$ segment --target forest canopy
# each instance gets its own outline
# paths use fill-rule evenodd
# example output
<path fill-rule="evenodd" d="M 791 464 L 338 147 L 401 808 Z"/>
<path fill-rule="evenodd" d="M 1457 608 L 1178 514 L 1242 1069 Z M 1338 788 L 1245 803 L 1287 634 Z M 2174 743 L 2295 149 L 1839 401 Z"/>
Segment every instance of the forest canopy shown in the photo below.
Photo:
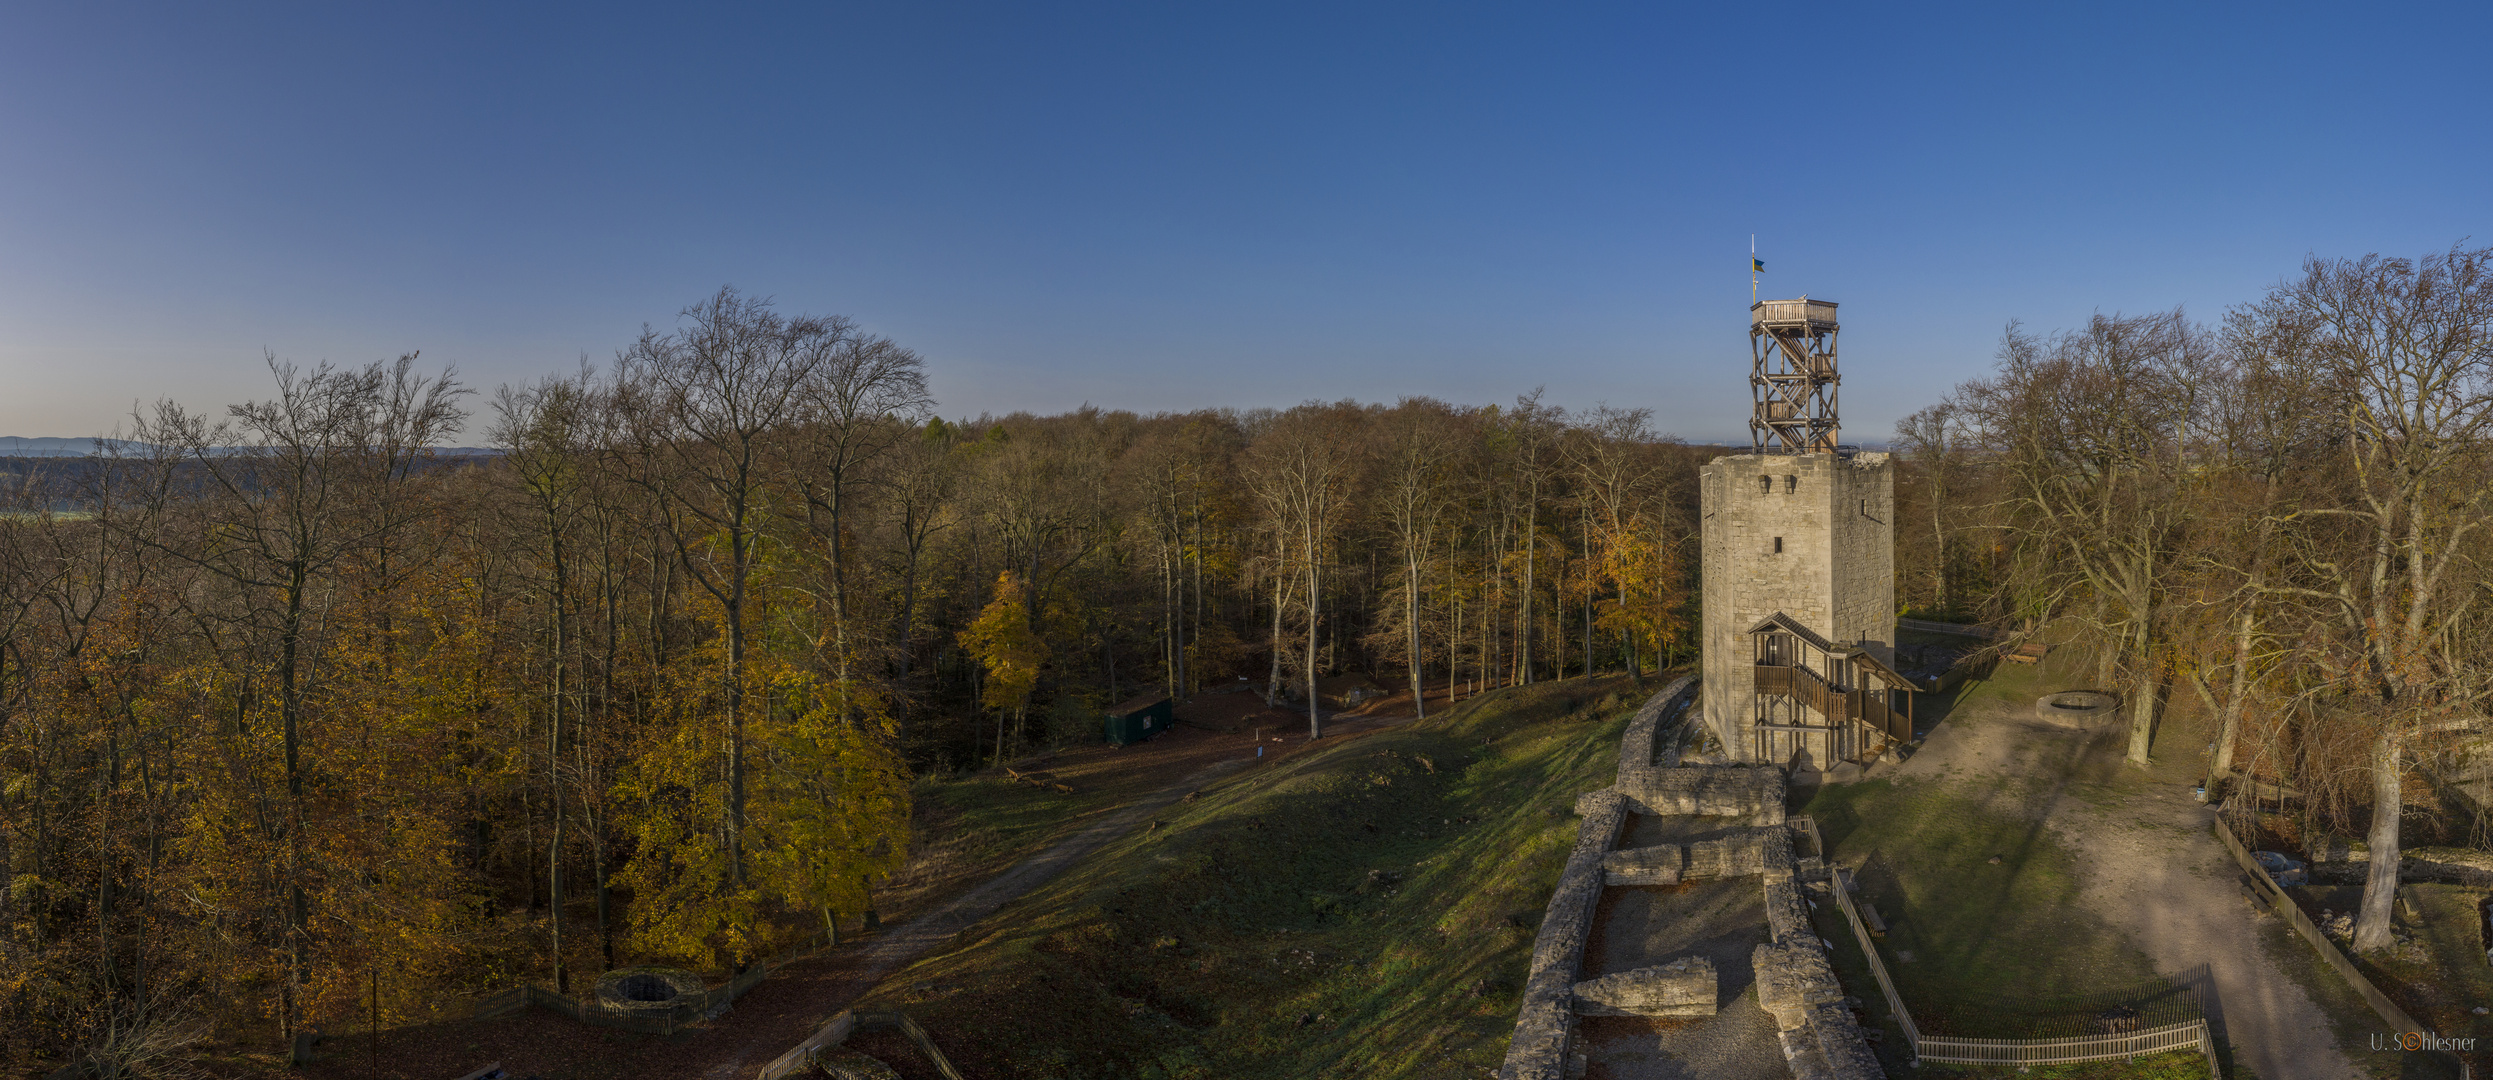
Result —
<path fill-rule="evenodd" d="M 727 289 L 593 369 L 483 393 L 411 356 L 358 368 L 269 361 L 268 396 L 207 413 L 160 401 L 97 458 L 11 461 L 0 543 L 0 973 L 7 1065 L 143 1051 L 214 1028 L 284 1037 L 365 1009 L 411 1019 L 437 999 L 535 980 L 566 991 L 618 964 L 652 961 L 731 971 L 807 935 L 853 931 L 910 849 L 912 779 L 990 765 L 1047 745 L 1100 738 L 1100 709 L 1142 691 L 1185 695 L 1241 679 L 1320 726 L 1315 680 L 1345 670 L 1455 694 L 1599 671 L 1652 670 L 1692 656 L 1694 467 L 1713 453 L 1655 433 L 1643 409 L 1557 410 L 1530 393 L 1507 405 L 1312 403 L 1285 410 L 938 417 L 919 355 L 842 317 L 796 315 Z M 460 432 L 483 433 L 491 454 L 437 453 Z"/>

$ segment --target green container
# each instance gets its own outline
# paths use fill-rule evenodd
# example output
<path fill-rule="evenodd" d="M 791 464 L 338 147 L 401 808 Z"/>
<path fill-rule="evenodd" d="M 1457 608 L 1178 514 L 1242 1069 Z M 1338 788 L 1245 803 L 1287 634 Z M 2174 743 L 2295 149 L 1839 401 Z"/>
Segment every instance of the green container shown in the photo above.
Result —
<path fill-rule="evenodd" d="M 1105 739 L 1112 745 L 1122 746 L 1146 740 L 1168 730 L 1174 723 L 1174 709 L 1172 700 L 1165 694 L 1151 694 L 1135 698 L 1107 711 L 1104 716 Z"/>

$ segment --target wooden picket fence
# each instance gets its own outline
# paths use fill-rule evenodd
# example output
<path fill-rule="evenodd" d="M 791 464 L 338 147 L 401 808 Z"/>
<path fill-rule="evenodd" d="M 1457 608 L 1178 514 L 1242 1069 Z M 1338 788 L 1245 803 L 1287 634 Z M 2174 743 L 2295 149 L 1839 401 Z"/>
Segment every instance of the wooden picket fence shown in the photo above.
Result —
<path fill-rule="evenodd" d="M 2257 863 L 2235 833 L 2222 812 L 2212 824 L 2215 832 L 2235 859 L 2261 901 L 2284 918 L 2332 970 L 2336 971 L 2395 1033 L 2415 1032 L 2430 1037 L 2434 1034 L 2379 990 Z M 2444 1055 L 2456 1064 L 2461 1080 L 2469 1080 L 2472 1071 L 2465 1057 L 2456 1054 Z"/>
<path fill-rule="evenodd" d="M 1847 889 L 1842 871 L 1829 861 L 1830 890 L 1851 929 L 1892 1014 L 1904 1034 L 1916 1060 L 1956 1064 L 2028 1066 L 2115 1059 L 2195 1047 L 2203 1053 L 2212 1080 L 2224 1080 L 2212 1039 L 2204 1018 L 2134 1032 L 2058 1039 L 1979 1039 L 1923 1035 L 1911 1017 Z M 1827 851 L 1813 817 L 1797 816 L 1790 820 L 1808 834 L 1813 853 L 1824 859 Z"/>

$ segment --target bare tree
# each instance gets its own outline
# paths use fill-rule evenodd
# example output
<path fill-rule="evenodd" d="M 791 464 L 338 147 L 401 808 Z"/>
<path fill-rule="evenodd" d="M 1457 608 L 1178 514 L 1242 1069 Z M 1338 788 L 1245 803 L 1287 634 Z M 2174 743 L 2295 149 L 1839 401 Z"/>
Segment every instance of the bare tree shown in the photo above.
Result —
<path fill-rule="evenodd" d="M 824 319 L 824 331 L 807 344 L 818 353 L 804 396 L 809 424 L 796 485 L 804 498 L 805 522 L 822 550 L 831 618 L 833 675 L 845 695 L 852 688 L 857 647 L 851 640 L 850 558 L 845 553 L 855 526 L 848 518 L 854 490 L 882 456 L 912 437 L 933 406 L 919 356 L 884 337 L 858 335 L 847 319 Z"/>
<path fill-rule="evenodd" d="M 1424 578 L 1429 578 L 1447 516 L 1454 510 L 1456 471 L 1461 448 L 1458 431 L 1451 425 L 1451 410 L 1443 404 L 1429 399 L 1406 399 L 1382 418 L 1374 486 L 1383 517 L 1394 539 L 1402 570 L 1402 618 L 1409 679 L 1418 716 L 1425 717 L 1421 604 Z"/>
<path fill-rule="evenodd" d="M 2421 259 L 2309 260 L 2301 277 L 2280 287 L 2246 313 L 2246 325 L 2285 362 L 2313 369 L 2328 390 L 2323 404 L 2335 430 L 2337 497 L 2307 497 L 2293 516 L 2304 569 L 2322 585 L 2292 592 L 2331 609 L 2336 671 L 2365 704 L 2372 727 L 2370 865 L 2354 946 L 2362 951 L 2388 947 L 2399 859 L 2402 770 L 2411 740 L 2477 720 L 2470 705 L 2484 690 L 2480 671 L 2453 658 L 2448 633 L 2482 592 L 2469 577 L 2471 542 L 2493 518 L 2486 443 L 2493 421 L 2493 249 L 2455 249 Z"/>
<path fill-rule="evenodd" d="M 456 402 L 465 392 L 449 369 L 429 380 L 414 373 L 412 353 L 393 364 L 343 370 L 324 363 L 307 372 L 269 357 L 276 397 L 233 406 L 226 421 L 213 423 L 167 400 L 134 423 L 134 439 L 155 448 L 148 504 L 154 519 L 126 535 L 231 584 L 244 606 L 229 617 L 254 633 L 252 666 L 267 665 L 280 732 L 282 798 L 264 804 L 261 826 L 278 858 L 277 948 L 284 961 L 277 1019 L 289 1038 L 301 1021 L 302 989 L 311 959 L 310 879 L 321 871 L 307 861 L 305 835 L 312 810 L 304 761 L 307 715 L 327 641 L 327 616 L 340 563 L 358 551 L 382 545 L 413 520 L 410 506 L 387 488 L 409 480 L 417 463 L 465 418 Z M 186 534 L 162 529 L 163 517 L 177 512 L 178 489 L 196 481 L 208 489 Z M 251 679 L 243 678 L 238 716 L 258 713 Z"/>
<path fill-rule="evenodd" d="M 1351 438 L 1359 414 L 1355 406 L 1330 406 L 1308 403 L 1281 415 L 1250 445 L 1248 479 L 1282 547 L 1306 587 L 1305 672 L 1310 738 L 1322 737 L 1318 684 L 1322 665 L 1318 654 L 1324 555 L 1349 506 L 1349 491 L 1355 470 Z"/>
<path fill-rule="evenodd" d="M 2012 325 L 2003 340 L 2000 375 L 1959 390 L 1958 405 L 1976 418 L 2009 479 L 2014 517 L 2048 556 L 2042 589 L 2058 596 L 2080 589 L 2102 606 L 2102 628 L 2127 666 L 2131 683 L 2129 761 L 2146 764 L 2154 722 L 2163 642 L 2158 635 L 2187 513 L 2181 491 L 2192 464 L 2192 429 L 2218 349 L 2215 337 L 2176 312 L 2144 316 L 2095 316 L 2085 329 L 2040 339 Z"/>
<path fill-rule="evenodd" d="M 665 334 L 649 329 L 620 357 L 619 378 L 646 384 L 649 425 L 640 429 L 643 455 L 666 458 L 683 480 L 667 492 L 684 514 L 661 519 L 672 536 L 675 556 L 689 578 L 721 605 L 727 648 L 719 685 L 728 732 L 726 805 L 723 824 L 729 888 L 745 888 L 746 714 L 749 589 L 761 557 L 776 441 L 805 416 L 812 383 L 832 348 L 849 330 L 837 319 L 780 316 L 769 302 L 727 289 L 682 311 L 682 328 Z"/>

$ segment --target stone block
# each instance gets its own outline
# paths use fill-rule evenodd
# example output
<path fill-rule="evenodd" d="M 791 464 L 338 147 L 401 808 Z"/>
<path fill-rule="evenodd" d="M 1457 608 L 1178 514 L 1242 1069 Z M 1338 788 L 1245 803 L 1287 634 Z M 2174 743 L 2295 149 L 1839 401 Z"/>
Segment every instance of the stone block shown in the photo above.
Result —
<path fill-rule="evenodd" d="M 1667 769 L 1621 770 L 1619 787 L 1648 814 L 1663 815 L 1736 816 L 1754 819 L 1770 815 L 1777 824 L 1783 819 L 1784 784 L 1780 771 L 1771 767 L 1703 766 Z"/>
<path fill-rule="evenodd" d="M 1607 801 L 1619 797 L 1616 788 L 1604 788 L 1580 793 L 1573 807 L 1573 812 L 1580 817 L 1589 817 L 1598 812 L 1600 807 Z"/>
<path fill-rule="evenodd" d="M 1683 850 L 1676 844 L 1613 851 L 1602 859 L 1605 884 L 1612 886 L 1653 885 L 1672 885 L 1681 882 L 1684 859 Z"/>
<path fill-rule="evenodd" d="M 1715 968 L 1707 958 L 1690 956 L 1659 965 L 1608 975 L 1574 984 L 1572 991 L 1574 1012 L 1581 1015 L 1670 1017 L 1709 1017 L 1717 1011 L 1718 978 Z"/>
<path fill-rule="evenodd" d="M 1695 842 L 1687 845 L 1686 877 L 1699 880 L 1738 876 L 1753 869 L 1742 867 L 1742 844 L 1738 839 L 1722 838 Z"/>
<path fill-rule="evenodd" d="M 1700 841 L 1687 845 L 1688 861 L 1685 877 L 1695 879 L 1756 875 L 1764 872 L 1769 862 L 1774 834 L 1783 830 L 1750 828 L 1711 840 Z M 1789 847 L 1787 838 L 1783 850 L 1785 866 L 1789 866 Z"/>
<path fill-rule="evenodd" d="M 1816 1041 L 1808 1029 L 1804 1026 L 1778 1031 L 1778 1042 L 1794 1080 L 1835 1080 L 1817 1046 Z"/>
<path fill-rule="evenodd" d="M 1788 881 L 1793 878 L 1795 863 L 1790 830 L 1776 827 L 1766 829 L 1760 833 L 1761 845 L 1760 872 L 1767 881 Z"/>
<path fill-rule="evenodd" d="M 1811 1011 L 1829 1004 L 1840 1004 L 1846 996 L 1824 954 L 1813 939 L 1805 943 L 1757 945 L 1752 960 L 1760 1006 L 1775 1017 L 1779 1029 L 1794 1030 L 1809 1023 Z"/>
<path fill-rule="evenodd" d="M 1790 881 L 1767 881 L 1763 887 L 1767 919 L 1773 940 L 1779 944 L 1799 940 L 1815 940 L 1816 936 L 1810 920 L 1808 904 L 1800 886 Z"/>
<path fill-rule="evenodd" d="M 1848 1004 L 1839 1002 L 1820 1004 L 1810 1010 L 1808 1025 L 1822 1057 L 1835 1080 L 1884 1080 L 1885 1075 L 1867 1041 Z"/>
<path fill-rule="evenodd" d="M 1757 807 L 1751 823 L 1760 826 L 1783 826 L 1788 816 L 1786 808 L 1787 788 L 1785 776 L 1779 768 L 1766 767 L 1752 770 L 1760 774 L 1755 782 L 1757 790 L 1754 799 Z"/>

